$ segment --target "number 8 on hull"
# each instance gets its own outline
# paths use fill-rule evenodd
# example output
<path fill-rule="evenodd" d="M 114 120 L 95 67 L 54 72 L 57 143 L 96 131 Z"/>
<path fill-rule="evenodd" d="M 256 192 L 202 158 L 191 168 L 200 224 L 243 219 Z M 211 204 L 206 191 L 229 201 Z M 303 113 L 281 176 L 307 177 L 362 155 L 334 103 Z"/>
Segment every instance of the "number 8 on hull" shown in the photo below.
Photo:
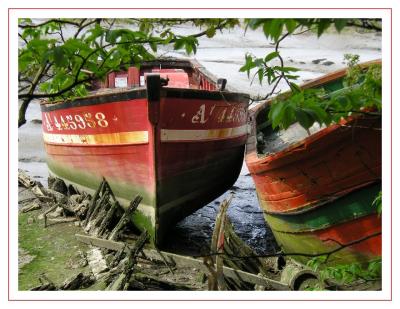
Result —
<path fill-rule="evenodd" d="M 163 242 L 166 231 L 178 221 L 205 205 L 226 191 L 236 181 L 241 169 L 247 132 L 247 117 L 248 97 L 244 94 L 227 91 L 225 87 L 226 80 L 217 80 L 197 63 L 170 59 L 143 63 L 140 69 L 132 67 L 125 71 L 109 73 L 106 82 L 96 85 L 98 89 L 88 96 L 71 101 L 45 102 L 41 104 L 44 139 L 50 173 L 81 190 L 93 193 L 105 177 L 122 206 L 127 207 L 137 193 L 144 198 L 132 220 L 136 227 L 148 230 L 155 244 L 159 246 Z"/>

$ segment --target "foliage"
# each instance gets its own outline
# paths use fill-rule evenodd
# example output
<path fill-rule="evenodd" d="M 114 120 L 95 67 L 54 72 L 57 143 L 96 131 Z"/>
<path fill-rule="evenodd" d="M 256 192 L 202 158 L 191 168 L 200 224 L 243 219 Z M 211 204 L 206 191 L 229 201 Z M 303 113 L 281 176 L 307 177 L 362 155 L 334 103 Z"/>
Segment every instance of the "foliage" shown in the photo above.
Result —
<path fill-rule="evenodd" d="M 296 85 L 293 81 L 299 77 L 293 73 L 299 70 L 292 67 L 284 66 L 284 62 L 279 52 L 279 44 L 289 35 L 302 33 L 306 31 L 316 31 L 318 37 L 322 35 L 327 29 L 333 25 L 335 29 L 339 32 L 345 27 L 350 20 L 346 19 L 245 19 L 246 27 L 254 30 L 260 28 L 262 29 L 267 40 L 272 40 L 275 46 L 275 50 L 267 55 L 263 58 L 257 58 L 250 54 L 246 54 L 245 59 L 245 63 L 239 70 L 250 75 L 250 70 L 257 69 L 253 77 L 257 76 L 261 85 L 265 77 L 269 85 L 275 85 L 270 95 L 275 94 L 276 87 L 281 80 L 285 80 L 292 90 L 298 89 Z M 279 59 L 279 63 L 275 62 Z"/>
<path fill-rule="evenodd" d="M 369 67 L 367 71 L 363 70 L 357 63 L 357 57 L 353 57 L 345 56 L 350 59 L 348 73 L 343 82 L 343 88 L 337 91 L 329 92 L 323 89 L 303 89 L 292 87 L 292 93 L 279 96 L 272 101 L 271 108 L 268 116 L 274 128 L 278 127 L 282 129 L 286 129 L 295 122 L 299 122 L 299 124 L 307 130 L 316 122 L 320 125 L 327 125 L 340 122 L 342 119 L 357 113 L 380 113 L 382 108 L 381 101 L 382 92 L 381 75 L 381 65 L 376 64 Z"/>
<path fill-rule="evenodd" d="M 376 280 L 381 279 L 382 260 L 378 259 L 371 261 L 366 265 L 363 265 L 359 263 L 355 263 L 339 265 L 335 266 L 327 266 L 324 264 L 326 259 L 323 255 L 312 259 L 308 261 L 307 266 L 318 273 L 320 277 L 321 281 L 332 280 L 339 284 L 350 284 L 355 281 L 360 279 L 365 281 Z"/>
<path fill-rule="evenodd" d="M 109 19 L 50 19 L 40 22 L 29 19 L 19 19 L 19 37 L 21 41 L 19 51 L 19 99 L 23 100 L 20 109 L 19 126 L 25 123 L 25 114 L 27 106 L 32 99 L 45 98 L 55 100 L 85 96 L 93 80 L 102 80 L 110 71 L 116 71 L 128 66 L 135 65 L 139 66 L 142 61 L 155 59 L 159 46 L 172 44 L 175 50 L 183 49 L 188 54 L 196 52 L 198 44 L 198 37 L 203 36 L 213 37 L 217 31 L 233 27 L 238 24 L 238 19 L 127 19 L 123 20 Z M 205 30 L 186 36 L 175 34 L 170 28 L 178 24 L 188 23 Z"/>
<path fill-rule="evenodd" d="M 320 125 L 327 125 L 338 122 L 343 118 L 347 117 L 353 113 L 358 113 L 367 110 L 374 110 L 381 111 L 381 65 L 373 66 L 365 73 L 358 64 L 359 56 L 345 55 L 349 68 L 347 76 L 343 82 L 344 89 L 333 93 L 328 93 L 321 89 L 301 89 L 296 83 L 298 77 L 295 73 L 299 70 L 297 68 L 286 66 L 279 50 L 279 45 L 287 36 L 299 34 L 308 31 L 315 31 L 318 37 L 331 28 L 339 32 L 346 26 L 363 24 L 367 28 L 368 23 L 375 25 L 373 20 L 335 19 L 246 19 L 247 28 L 254 29 L 262 28 L 266 38 L 273 41 L 276 49 L 262 58 L 257 58 L 250 54 L 245 54 L 245 62 L 239 71 L 246 72 L 249 78 L 251 72 L 255 71 L 252 81 L 257 77 L 261 85 L 265 80 L 272 88 L 269 94 L 263 98 L 264 100 L 273 95 L 279 94 L 276 90 L 281 81 L 286 82 L 292 92 L 290 96 L 286 94 L 279 96 L 273 102 L 268 116 L 273 128 L 286 129 L 296 121 L 307 130 L 316 122 Z M 379 27 L 370 26 L 373 29 L 379 31 Z"/>
<path fill-rule="evenodd" d="M 19 97 L 22 101 L 19 116 L 19 126 L 25 123 L 25 113 L 30 100 L 44 98 L 52 100 L 69 99 L 86 95 L 93 81 L 103 79 L 107 73 L 131 65 L 139 66 L 141 62 L 153 59 L 157 56 L 160 46 L 171 46 L 176 50 L 184 50 L 187 54 L 196 53 L 199 42 L 198 37 L 205 36 L 212 38 L 219 31 L 232 28 L 243 24 L 246 29 L 262 29 L 267 40 L 272 40 L 275 45 L 275 50 L 264 57 L 257 58 L 250 54 L 245 55 L 245 62 L 240 71 L 249 73 L 255 69 L 253 80 L 256 76 L 261 84 L 265 79 L 272 87 L 272 91 L 266 98 L 277 93 L 276 89 L 281 81 L 286 82 L 295 93 L 287 107 L 278 103 L 276 110 L 277 120 L 273 121 L 275 127 L 280 120 L 284 124 L 279 127 L 285 127 L 297 119 L 306 129 L 313 120 L 322 123 L 328 123 L 332 120 L 329 108 L 339 106 L 350 107 L 345 102 L 354 101 L 349 93 L 345 98 L 340 97 L 331 101 L 331 107 L 317 107 L 316 102 L 321 100 L 322 93 L 302 93 L 296 82 L 298 69 L 285 65 L 279 51 L 279 45 L 287 36 L 312 31 L 319 37 L 331 27 L 339 32 L 348 25 L 380 31 L 380 20 L 363 19 L 246 19 L 242 21 L 235 19 L 202 18 L 194 19 L 52 19 L 41 21 L 24 18 L 19 20 L 19 34 L 20 39 L 19 56 Z M 379 87 L 379 71 L 375 70 L 366 77 L 365 87 L 372 95 Z M 199 29 L 200 32 L 187 35 L 174 34 L 173 27 L 184 24 L 190 24 Z M 372 104 L 379 105 L 379 97 Z M 361 88 L 359 92 L 366 91 Z M 335 118 L 340 118 L 339 113 Z"/>

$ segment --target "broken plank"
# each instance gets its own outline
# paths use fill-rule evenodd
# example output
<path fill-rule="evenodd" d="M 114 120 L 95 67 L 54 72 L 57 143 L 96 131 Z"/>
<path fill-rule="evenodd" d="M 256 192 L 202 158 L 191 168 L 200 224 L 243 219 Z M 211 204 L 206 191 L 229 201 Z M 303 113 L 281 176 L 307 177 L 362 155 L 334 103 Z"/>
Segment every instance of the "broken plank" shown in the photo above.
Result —
<path fill-rule="evenodd" d="M 208 274 L 208 270 L 202 260 L 187 256 L 180 255 L 163 251 L 158 251 L 154 249 L 143 249 L 143 251 L 148 258 L 164 262 L 160 257 L 160 253 L 164 256 L 165 260 L 175 266 L 186 267 L 195 267 Z M 231 268 L 224 266 L 223 268 L 223 272 L 226 277 L 247 282 L 252 284 L 265 286 L 269 286 L 277 290 L 290 290 L 290 287 L 284 283 L 254 274 Z M 123 242 L 119 242 L 81 234 L 76 234 L 75 237 L 80 241 L 87 244 L 115 251 L 123 249 L 127 252 L 132 249 L 132 246 L 127 245 Z"/>

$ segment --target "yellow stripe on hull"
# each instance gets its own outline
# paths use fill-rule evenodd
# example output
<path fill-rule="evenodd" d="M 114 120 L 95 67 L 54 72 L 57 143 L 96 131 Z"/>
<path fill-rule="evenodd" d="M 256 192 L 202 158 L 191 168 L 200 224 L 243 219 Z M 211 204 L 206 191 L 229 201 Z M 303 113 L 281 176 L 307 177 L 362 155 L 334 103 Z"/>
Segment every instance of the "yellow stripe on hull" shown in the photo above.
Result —
<path fill-rule="evenodd" d="M 106 134 L 90 134 L 92 135 L 84 134 L 55 134 L 43 133 L 43 136 L 45 143 L 51 144 L 55 144 L 84 145 L 118 145 L 141 144 L 148 143 L 148 131 L 133 131 L 131 132 L 105 133 Z"/>

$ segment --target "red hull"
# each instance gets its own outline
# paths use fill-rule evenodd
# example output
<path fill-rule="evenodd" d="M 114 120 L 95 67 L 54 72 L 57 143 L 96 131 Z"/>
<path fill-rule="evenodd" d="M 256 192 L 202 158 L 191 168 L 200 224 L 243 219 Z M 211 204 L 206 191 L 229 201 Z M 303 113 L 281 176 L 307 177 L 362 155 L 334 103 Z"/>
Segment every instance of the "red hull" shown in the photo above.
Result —
<path fill-rule="evenodd" d="M 64 102 L 42 105 L 43 129 L 50 171 L 57 176 L 85 190 L 94 190 L 104 176 L 122 204 L 127 205 L 137 193 L 144 197 L 137 216 L 133 220 L 138 227 L 148 229 L 157 245 L 162 242 L 165 231 L 179 220 L 211 201 L 227 190 L 237 179 L 242 165 L 247 128 L 247 98 L 241 94 L 188 88 L 184 89 L 158 86 L 152 90 L 149 84 L 147 89 L 143 88 L 107 93 L 74 101 L 70 103 Z M 193 73 L 189 74 L 190 80 L 196 78 Z M 203 79 L 202 87 L 209 88 Z"/>

